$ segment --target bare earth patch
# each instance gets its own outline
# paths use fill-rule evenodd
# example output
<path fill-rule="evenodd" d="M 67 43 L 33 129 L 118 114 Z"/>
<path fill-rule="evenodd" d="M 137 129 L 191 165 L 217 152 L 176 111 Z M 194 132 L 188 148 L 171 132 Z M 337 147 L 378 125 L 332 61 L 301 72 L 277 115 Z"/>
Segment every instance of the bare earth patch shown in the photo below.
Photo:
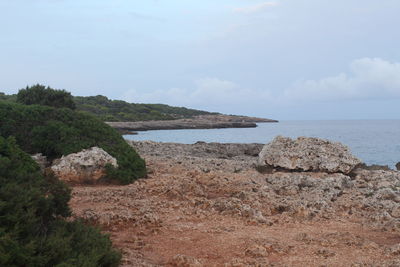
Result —
<path fill-rule="evenodd" d="M 71 204 L 75 217 L 82 217 L 90 223 L 99 225 L 110 234 L 115 246 L 123 251 L 123 266 L 314 266 L 400 266 L 400 235 L 398 220 L 390 212 L 398 207 L 395 196 L 385 195 L 386 187 L 374 186 L 374 181 L 370 179 L 364 183 L 363 173 L 351 178 L 342 174 L 289 173 L 261 174 L 255 171 L 252 164 L 257 158 L 238 158 L 171 156 L 166 152 L 165 156 L 144 154 L 150 170 L 149 178 L 141 180 L 127 186 L 74 186 Z M 386 185 L 394 190 L 393 183 Z M 388 177 L 393 174 L 384 172 Z M 389 211 L 381 207 L 390 207 Z"/>

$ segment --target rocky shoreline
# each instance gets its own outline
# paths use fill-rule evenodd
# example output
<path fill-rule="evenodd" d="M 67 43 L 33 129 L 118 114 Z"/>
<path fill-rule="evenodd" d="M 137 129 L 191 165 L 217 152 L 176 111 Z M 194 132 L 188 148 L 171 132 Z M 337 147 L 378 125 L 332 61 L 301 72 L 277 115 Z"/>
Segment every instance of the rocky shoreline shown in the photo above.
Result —
<path fill-rule="evenodd" d="M 199 142 L 192 145 L 143 141 L 139 142 L 128 141 L 146 161 L 149 172 L 148 178 L 127 186 L 78 186 L 73 188 L 72 208 L 75 216 L 100 225 L 110 234 L 115 245 L 124 251 L 123 266 L 224 266 L 228 267 L 249 266 L 400 266 L 400 172 L 392 170 L 369 170 L 356 165 L 357 160 L 349 161 L 353 169 L 350 173 L 336 172 L 334 165 L 326 165 L 325 150 L 303 161 L 295 161 L 296 153 L 304 153 L 289 150 L 300 146 L 296 142 L 284 144 L 290 149 L 285 151 L 291 160 L 287 163 L 284 158 L 274 164 L 288 164 L 284 169 L 276 168 L 271 172 L 261 173 L 255 169 L 261 164 L 258 154 L 263 149 L 263 144 L 224 144 Z M 347 153 L 345 148 L 333 144 L 338 153 Z M 309 171 L 303 171 L 311 166 L 315 169 Z M 270 162 L 268 156 L 262 162 Z"/>
<path fill-rule="evenodd" d="M 136 131 L 161 130 L 190 129 L 206 129 L 229 128 L 252 128 L 257 127 L 257 123 L 264 123 L 279 122 L 275 120 L 252 117 L 228 115 L 203 115 L 188 119 L 167 120 L 161 121 L 149 121 L 127 122 L 106 122 L 107 124 L 125 134 L 136 134 Z"/>

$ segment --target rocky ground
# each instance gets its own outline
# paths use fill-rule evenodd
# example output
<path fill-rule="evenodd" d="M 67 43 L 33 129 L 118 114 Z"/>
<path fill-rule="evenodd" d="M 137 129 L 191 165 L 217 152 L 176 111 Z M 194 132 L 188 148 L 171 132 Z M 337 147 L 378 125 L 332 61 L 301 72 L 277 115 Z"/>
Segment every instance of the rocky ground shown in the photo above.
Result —
<path fill-rule="evenodd" d="M 99 225 L 110 234 L 115 245 L 123 251 L 123 266 L 352 266 L 400 266 L 400 172 L 394 171 L 356 169 L 352 174 L 304 172 L 277 172 L 262 174 L 255 170 L 258 152 L 262 149 L 262 145 L 256 144 L 243 145 L 237 144 L 211 144 L 199 143 L 194 145 L 168 144 L 149 142 L 133 142 L 132 144 L 147 161 L 150 176 L 127 186 L 74 186 L 71 206 L 76 217 L 82 217 L 88 222 Z"/>

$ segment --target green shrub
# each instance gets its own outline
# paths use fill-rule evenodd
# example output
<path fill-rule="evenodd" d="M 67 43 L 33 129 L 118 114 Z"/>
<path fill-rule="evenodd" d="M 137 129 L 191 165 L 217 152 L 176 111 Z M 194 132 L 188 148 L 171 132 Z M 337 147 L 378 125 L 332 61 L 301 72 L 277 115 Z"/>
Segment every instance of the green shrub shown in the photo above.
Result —
<path fill-rule="evenodd" d="M 28 154 L 19 149 L 14 138 L 6 139 L 0 136 L 0 266 L 118 266 L 121 257 L 120 253 L 112 249 L 108 236 L 102 235 L 97 229 L 89 227 L 78 221 L 72 222 L 64 221 L 70 214 L 68 203 L 70 196 L 70 190 L 56 178 L 42 176 L 39 167 Z"/>
<path fill-rule="evenodd" d="M 58 108 L 66 108 L 75 109 L 76 107 L 72 95 L 68 92 L 64 90 L 57 90 L 38 84 L 30 87 L 26 87 L 26 89 L 22 89 L 18 92 L 17 97 L 17 102 L 27 105 L 35 105 L 33 104 L 50 106 Z"/>
<path fill-rule="evenodd" d="M 65 107 L 73 109 L 75 108 L 80 111 L 84 111 L 89 113 L 103 121 L 137 121 L 160 120 L 171 120 L 183 118 L 191 118 L 198 115 L 215 115 L 220 113 L 215 113 L 181 107 L 177 107 L 161 104 L 148 104 L 130 103 L 119 100 L 113 100 L 101 95 L 84 97 L 78 96 L 72 96 L 67 92 L 63 90 L 54 90 L 48 87 L 41 85 L 36 85 L 19 91 L 18 95 L 6 95 L 0 92 L 0 100 L 6 100 L 28 105 L 36 104 L 57 107 L 55 108 Z M 70 102 L 72 98 L 73 103 Z"/>
<path fill-rule="evenodd" d="M 73 97 L 78 110 L 86 111 L 104 121 L 136 121 L 159 120 L 171 120 L 181 118 L 189 118 L 198 115 L 203 115 L 218 114 L 204 111 L 180 107 L 176 107 L 160 104 L 144 104 L 130 103 L 119 100 L 111 100 L 104 96 L 98 95 L 99 96 L 79 97 Z"/>
<path fill-rule="evenodd" d="M 16 101 L 17 98 L 16 94 L 11 95 L 7 95 L 4 93 L 0 92 L 0 100 L 7 101 L 17 102 Z"/>
<path fill-rule="evenodd" d="M 94 146 L 100 147 L 116 158 L 119 166 L 118 168 L 108 167 L 107 179 L 115 179 L 121 183 L 127 184 L 138 178 L 146 176 L 146 169 L 144 160 L 140 158 L 133 148 L 129 146 L 118 132 L 98 119 L 84 112 L 78 112 L 65 108 L 58 109 L 53 107 L 33 105 L 28 106 L 15 103 L 0 101 L 0 135 L 4 137 L 13 136 L 15 137 L 19 146 L 25 151 L 31 154 L 38 153 L 42 153 L 52 159 L 60 157 L 71 153 L 75 153 Z"/>

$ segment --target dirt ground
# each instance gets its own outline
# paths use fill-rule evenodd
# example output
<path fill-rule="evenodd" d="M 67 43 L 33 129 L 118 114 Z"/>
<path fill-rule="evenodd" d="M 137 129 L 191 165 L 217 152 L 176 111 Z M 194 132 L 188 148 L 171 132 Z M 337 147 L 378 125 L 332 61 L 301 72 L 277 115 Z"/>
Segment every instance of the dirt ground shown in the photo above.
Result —
<path fill-rule="evenodd" d="M 353 198 L 353 189 L 343 189 L 332 197 L 333 192 L 322 191 L 324 195 L 329 196 L 329 201 L 321 197 L 316 200 L 308 198 L 317 191 L 302 191 L 298 193 L 287 190 L 283 193 L 277 186 L 266 181 L 286 177 L 277 175 L 268 178 L 266 174 L 259 174 L 249 163 L 246 169 L 242 161 L 238 163 L 227 159 L 186 159 L 145 155 L 150 174 L 148 178 L 140 180 L 128 186 L 112 186 L 102 185 L 73 187 L 73 197 L 70 203 L 75 217 L 82 217 L 90 223 L 100 225 L 105 232 L 109 233 L 115 246 L 123 251 L 123 266 L 299 266 L 400 266 L 400 231 L 377 224 L 369 223 L 371 210 L 362 211 Z M 307 179 L 322 179 L 314 174 Z M 331 179 L 345 179 L 340 176 Z"/>

